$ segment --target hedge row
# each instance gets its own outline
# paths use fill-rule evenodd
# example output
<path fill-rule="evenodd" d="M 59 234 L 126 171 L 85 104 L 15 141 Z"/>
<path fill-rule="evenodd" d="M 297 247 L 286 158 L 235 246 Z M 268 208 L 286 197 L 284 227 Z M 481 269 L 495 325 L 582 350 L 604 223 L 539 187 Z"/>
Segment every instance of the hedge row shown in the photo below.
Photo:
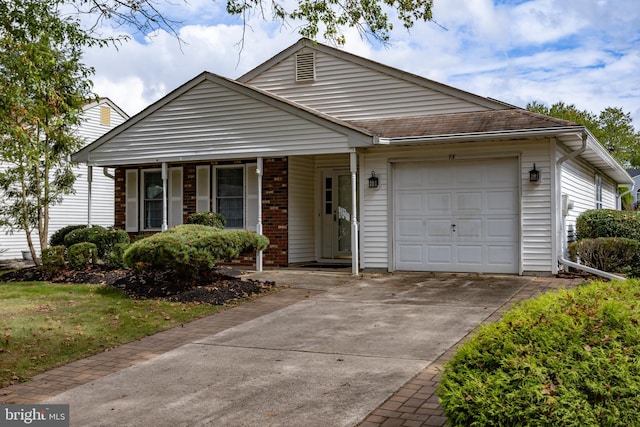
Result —
<path fill-rule="evenodd" d="M 487 426 L 504 425 L 621 426 L 636 425 L 640 419 L 640 365 L 636 356 L 640 353 L 640 310 L 636 307 L 640 296 L 640 281 L 597 282 L 572 290 L 545 294 L 509 311 L 501 321 L 482 327 L 471 339 L 461 346 L 445 367 L 438 393 L 444 411 L 453 426 Z"/>

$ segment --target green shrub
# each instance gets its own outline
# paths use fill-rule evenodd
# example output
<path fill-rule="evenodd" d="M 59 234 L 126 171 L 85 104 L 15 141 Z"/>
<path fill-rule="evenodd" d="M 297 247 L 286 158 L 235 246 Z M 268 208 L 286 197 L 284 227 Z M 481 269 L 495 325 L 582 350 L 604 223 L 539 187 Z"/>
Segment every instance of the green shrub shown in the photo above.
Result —
<path fill-rule="evenodd" d="M 584 211 L 578 218 L 576 222 L 576 236 L 578 240 L 589 238 L 593 239 L 603 237 L 622 237 L 640 241 L 640 211 L 621 211 L 604 209 Z"/>
<path fill-rule="evenodd" d="M 539 425 L 568 426 L 621 426 L 636 425 L 640 419 L 640 365 L 636 356 L 640 353 L 640 311 L 637 306 L 640 295 L 640 283 L 636 279 L 627 281 L 595 282 L 570 291 L 548 293 L 524 303 L 506 313 L 501 321 L 483 327 L 468 341 L 461 346 L 445 366 L 438 392 L 445 413 L 453 426 Z"/>
<path fill-rule="evenodd" d="M 130 267 L 139 269 L 164 270 L 172 270 L 182 277 L 193 279 L 213 268 L 216 263 L 223 260 L 230 260 L 247 253 L 265 249 L 269 242 L 267 238 L 245 230 L 223 230 L 213 227 L 194 224 L 187 224 L 178 226 L 135 242 L 124 252 L 124 262 Z"/>
<path fill-rule="evenodd" d="M 90 267 L 97 262 L 97 247 L 94 243 L 84 242 L 73 244 L 68 249 L 68 263 L 70 268 L 74 270 L 82 270 Z"/>
<path fill-rule="evenodd" d="M 43 249 L 41 255 L 42 266 L 46 269 L 52 271 L 59 271 L 65 268 L 66 265 L 65 260 L 65 255 L 66 247 L 62 245 L 58 245 Z"/>
<path fill-rule="evenodd" d="M 602 237 L 594 239 L 583 239 L 579 241 L 570 249 L 570 254 L 573 250 L 582 264 L 604 271 L 617 273 L 628 274 L 637 269 L 635 265 L 638 261 L 637 254 L 640 242 L 631 239 L 614 237 Z"/>
<path fill-rule="evenodd" d="M 65 244 L 65 238 L 67 234 L 78 229 L 86 228 L 88 225 L 68 225 L 58 230 L 52 234 L 49 240 L 49 246 L 51 247 L 63 245 Z"/>
<path fill-rule="evenodd" d="M 106 228 L 101 226 L 93 226 L 72 231 L 66 235 L 64 243 L 68 248 L 77 243 L 87 242 L 95 244 L 98 252 L 97 257 L 101 259 L 106 259 L 116 243 L 129 243 L 130 241 L 128 234 L 123 230 L 118 230 L 110 228 Z"/>
<path fill-rule="evenodd" d="M 113 268 L 123 269 L 127 268 L 123 257 L 126 250 L 130 245 L 130 243 L 116 243 L 111 251 L 108 256 L 108 265 Z"/>
<path fill-rule="evenodd" d="M 196 224 L 203 225 L 224 229 L 226 223 L 226 219 L 221 214 L 214 212 L 196 212 L 198 213 L 193 213 L 188 216 L 185 223 L 188 224 Z"/>

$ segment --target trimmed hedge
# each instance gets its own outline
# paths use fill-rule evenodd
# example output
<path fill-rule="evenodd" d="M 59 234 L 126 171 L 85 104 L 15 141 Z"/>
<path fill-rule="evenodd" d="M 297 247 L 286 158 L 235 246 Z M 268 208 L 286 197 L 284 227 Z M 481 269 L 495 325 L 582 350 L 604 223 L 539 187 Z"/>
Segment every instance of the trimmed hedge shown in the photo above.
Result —
<path fill-rule="evenodd" d="M 123 230 L 118 230 L 110 228 L 106 228 L 101 226 L 93 226 L 74 230 L 67 234 L 64 240 L 64 244 L 68 248 L 77 243 L 87 242 L 95 244 L 97 248 L 97 256 L 101 259 L 106 259 L 117 243 L 130 243 L 129 235 Z"/>
<path fill-rule="evenodd" d="M 217 262 L 225 260 L 232 260 L 246 253 L 265 250 L 270 241 L 265 237 L 249 231 L 241 230 L 221 230 L 215 227 L 193 224 L 184 224 L 135 242 L 125 251 L 123 259 L 127 266 L 138 269 L 148 269 L 160 271 L 172 270 L 182 277 L 193 279 L 213 268 Z"/>
<path fill-rule="evenodd" d="M 82 270 L 90 267 L 97 262 L 97 247 L 94 243 L 84 242 L 73 244 L 68 249 L 68 263 L 70 268 L 74 270 Z"/>
<path fill-rule="evenodd" d="M 226 219 L 221 214 L 214 212 L 196 212 L 198 213 L 193 213 L 188 216 L 185 222 L 187 224 L 196 224 L 203 225 L 224 229 L 226 223 Z"/>
<path fill-rule="evenodd" d="M 602 237 L 622 237 L 640 241 L 640 211 L 622 211 L 606 209 L 597 209 L 583 212 L 578 218 L 576 222 L 576 234 L 577 240 L 588 238 L 594 239 Z"/>
<path fill-rule="evenodd" d="M 640 419 L 640 364 L 637 357 L 640 352 L 640 312 L 637 305 L 640 298 L 640 283 L 636 279 L 627 281 L 595 282 L 573 290 L 548 293 L 522 304 L 506 313 L 501 321 L 484 326 L 468 341 L 461 346 L 445 366 L 438 392 L 445 413 L 452 426 L 540 425 L 583 426 L 587 425 L 610 426 L 636 425 Z"/>
<path fill-rule="evenodd" d="M 640 246 L 640 241 L 625 238 L 615 237 L 602 237 L 594 239 L 587 238 L 571 244 L 569 250 L 571 257 L 575 259 L 577 257 L 582 264 L 604 271 L 625 274 L 634 274 L 640 272 L 640 258 L 637 253 Z"/>
<path fill-rule="evenodd" d="M 87 225 L 68 225 L 58 230 L 52 234 L 49 240 L 49 246 L 52 247 L 66 244 L 64 240 L 67 234 L 78 229 L 87 228 Z"/>
<path fill-rule="evenodd" d="M 56 246 L 52 246 L 48 248 L 43 249 L 41 255 L 42 265 L 45 269 L 53 271 L 58 271 L 64 269 L 65 265 L 65 257 L 66 247 L 62 245 L 58 245 Z"/>
<path fill-rule="evenodd" d="M 122 269 L 128 268 L 124 261 L 124 253 L 131 243 L 116 243 L 111 251 L 108 256 L 108 263 L 110 267 Z"/>

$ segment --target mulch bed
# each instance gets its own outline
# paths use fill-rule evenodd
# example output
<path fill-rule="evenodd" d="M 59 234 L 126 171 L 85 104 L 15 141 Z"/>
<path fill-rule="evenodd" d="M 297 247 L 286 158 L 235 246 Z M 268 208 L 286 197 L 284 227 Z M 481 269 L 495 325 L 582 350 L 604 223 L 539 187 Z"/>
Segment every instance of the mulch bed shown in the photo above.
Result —
<path fill-rule="evenodd" d="M 51 272 L 41 268 L 33 267 L 28 267 L 6 273 L 0 276 L 0 281 L 7 282 L 36 281 L 44 281 L 56 283 L 82 283 L 103 284 L 114 287 L 123 291 L 130 297 L 136 299 L 162 299 L 181 302 L 197 302 L 215 305 L 221 305 L 246 298 L 252 295 L 268 291 L 275 287 L 275 282 L 261 281 L 239 277 L 231 269 L 220 267 L 210 272 L 207 277 L 202 278 L 197 282 L 188 282 L 180 281 L 174 272 L 137 272 L 130 270 L 111 270 L 96 268 L 83 271 L 64 270 L 56 272 Z"/>

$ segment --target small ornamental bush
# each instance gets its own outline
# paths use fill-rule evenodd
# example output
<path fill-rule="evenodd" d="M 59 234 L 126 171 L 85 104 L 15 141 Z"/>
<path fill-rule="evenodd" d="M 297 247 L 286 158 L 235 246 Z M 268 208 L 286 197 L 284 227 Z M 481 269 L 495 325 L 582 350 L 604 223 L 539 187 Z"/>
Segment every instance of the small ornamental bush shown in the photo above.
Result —
<path fill-rule="evenodd" d="M 267 238 L 250 231 L 240 230 L 223 230 L 213 227 L 194 224 L 184 224 L 135 242 L 124 252 L 124 262 L 130 267 L 138 269 L 147 269 L 160 271 L 173 270 L 180 276 L 189 279 L 193 279 L 213 268 L 217 262 L 234 259 L 244 254 L 266 249 L 269 242 Z"/>
<path fill-rule="evenodd" d="M 187 224 L 196 224 L 203 225 L 224 229 L 226 223 L 226 219 L 221 214 L 214 212 L 196 212 L 198 213 L 193 213 L 188 216 L 185 222 Z"/>
<path fill-rule="evenodd" d="M 605 282 L 594 282 L 570 291 L 551 292 L 525 302 L 506 313 L 501 321 L 484 326 L 468 341 L 461 346 L 445 366 L 438 392 L 444 411 L 452 426 L 624 426 L 637 425 L 640 418 L 640 311 L 637 304 L 640 299 L 640 282 L 636 280 Z"/>
<path fill-rule="evenodd" d="M 65 268 L 65 257 L 66 247 L 62 245 L 58 245 L 43 249 L 41 255 L 42 266 L 46 269 L 52 271 L 59 271 Z"/>
<path fill-rule="evenodd" d="M 594 239 L 583 239 L 573 244 L 569 252 L 574 252 L 582 264 L 604 271 L 616 273 L 629 274 L 637 270 L 639 241 L 625 238 L 611 237 L 602 237 Z"/>
<path fill-rule="evenodd" d="M 76 270 L 82 270 L 90 267 L 97 262 L 97 247 L 95 244 L 87 242 L 83 242 L 72 245 L 68 249 L 68 264 L 71 269 Z"/>
<path fill-rule="evenodd" d="M 68 225 L 58 230 L 52 234 L 49 240 L 49 246 L 53 247 L 63 245 L 65 244 L 65 238 L 67 234 L 78 229 L 87 228 L 87 225 Z"/>
<path fill-rule="evenodd" d="M 98 252 L 97 255 L 100 259 L 106 259 L 116 243 L 129 243 L 130 241 L 128 234 L 123 230 L 118 230 L 110 228 L 106 228 L 101 226 L 93 226 L 74 230 L 66 235 L 64 243 L 68 248 L 77 243 L 87 242 L 95 244 Z"/>
<path fill-rule="evenodd" d="M 640 211 L 621 211 L 606 209 L 597 209 L 583 212 L 578 218 L 576 222 L 576 236 L 578 240 L 589 238 L 593 239 L 603 237 L 622 237 L 640 241 Z"/>
<path fill-rule="evenodd" d="M 122 269 L 127 268 L 123 258 L 125 250 L 131 245 L 128 243 L 116 243 L 111 251 L 108 256 L 108 265 L 113 268 Z"/>

